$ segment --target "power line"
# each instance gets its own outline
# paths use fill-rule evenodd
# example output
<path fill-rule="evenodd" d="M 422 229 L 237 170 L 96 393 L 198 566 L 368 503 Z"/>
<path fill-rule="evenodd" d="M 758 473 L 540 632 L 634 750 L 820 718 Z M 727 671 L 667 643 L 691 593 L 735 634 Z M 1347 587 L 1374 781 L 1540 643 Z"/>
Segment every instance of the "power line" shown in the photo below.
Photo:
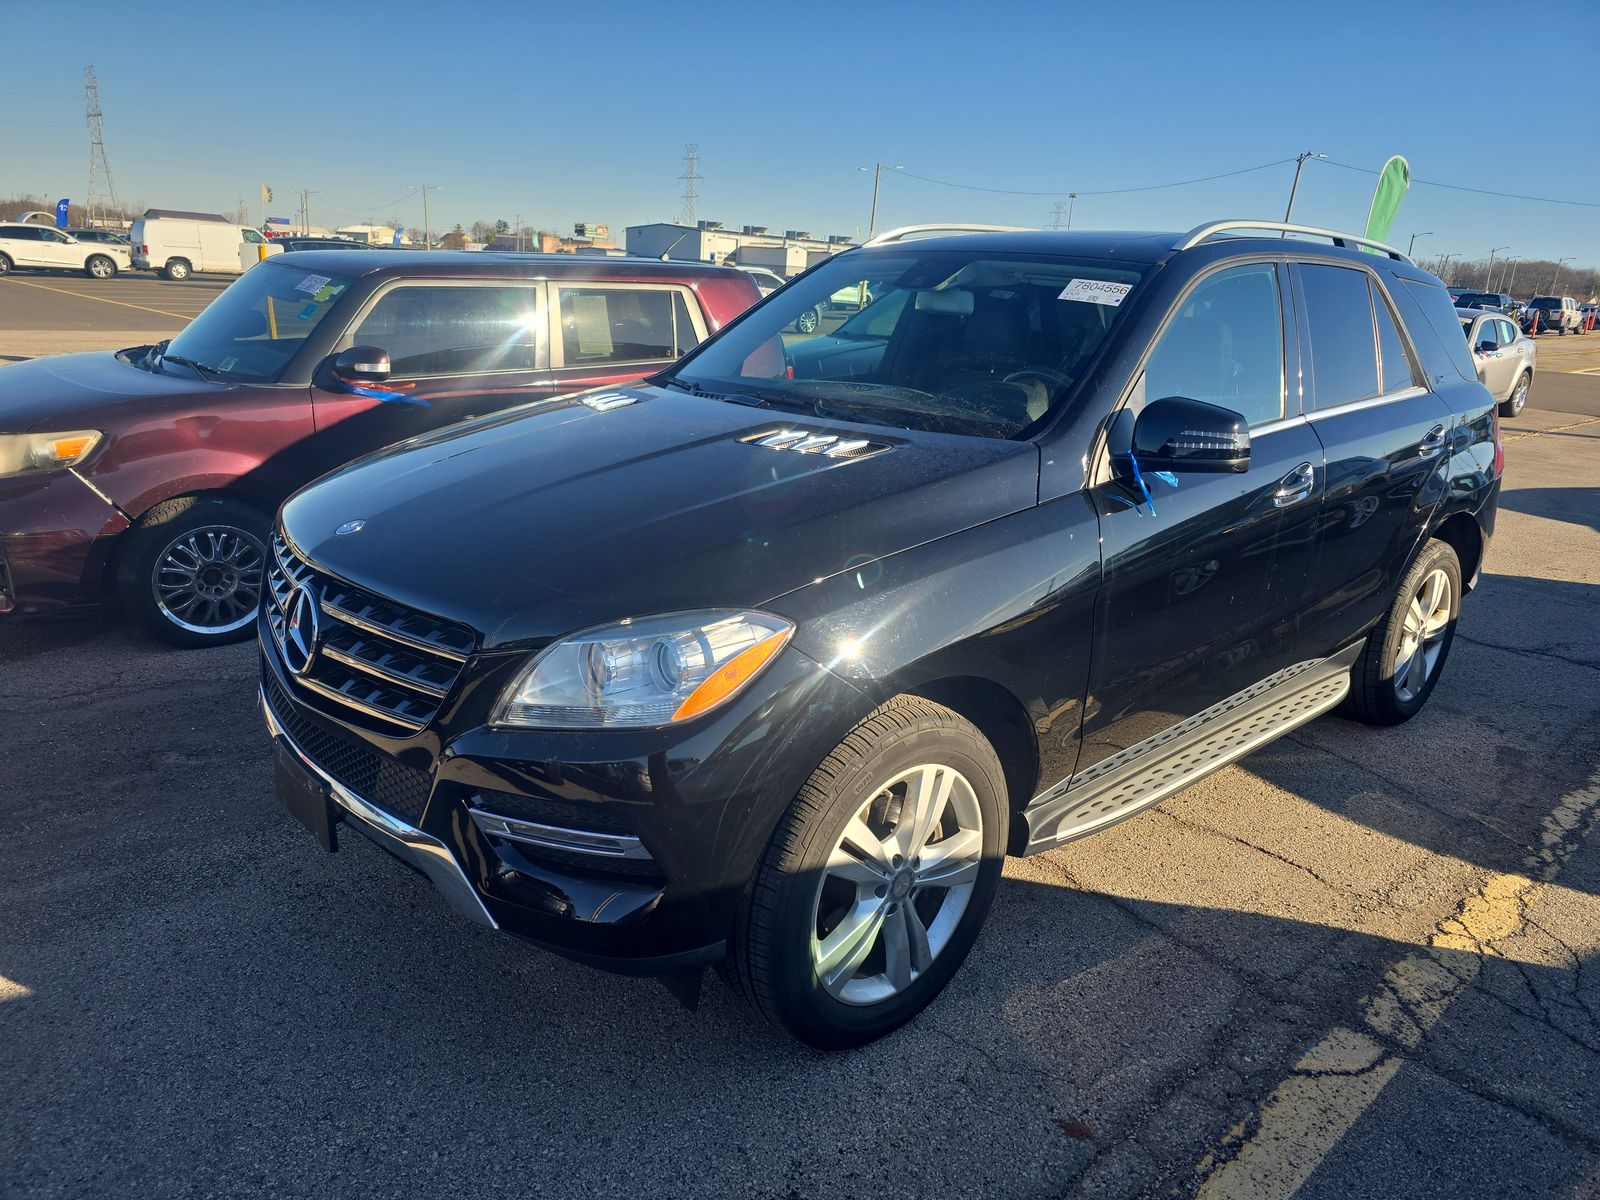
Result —
<path fill-rule="evenodd" d="M 384 208 L 392 208 L 418 194 L 422 189 L 417 186 L 398 199 L 377 204 L 358 206 L 349 206 L 321 199 L 318 205 L 324 205 L 349 212 L 364 214 L 370 214 Z"/>
<path fill-rule="evenodd" d="M 1563 199 L 1504 192 L 1412 177 L 1410 183 L 1495 197 L 1590 208 L 1600 208 L 1600 202 Z M 1327 159 L 1329 165 L 1370 175 L 1378 175 L 1380 171 Z"/>
<path fill-rule="evenodd" d="M 1158 190 L 1185 186 L 1252 173 L 1295 162 L 1294 156 L 1263 164 L 1213 175 L 1157 184 L 1094 190 L 1079 189 L 1075 194 L 1079 196 L 1120 194 Z M 910 172 L 901 172 L 908 177 L 935 184 L 965 190 L 1008 195 L 1035 196 L 1060 196 L 1061 189 L 1039 191 L 998 188 L 966 184 L 917 175 Z"/>

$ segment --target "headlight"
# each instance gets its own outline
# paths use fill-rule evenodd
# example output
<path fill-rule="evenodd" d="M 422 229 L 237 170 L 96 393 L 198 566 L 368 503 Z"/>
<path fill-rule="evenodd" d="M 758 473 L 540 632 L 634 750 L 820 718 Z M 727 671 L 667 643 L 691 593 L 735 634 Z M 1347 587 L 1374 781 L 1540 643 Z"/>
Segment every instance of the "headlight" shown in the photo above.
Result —
<path fill-rule="evenodd" d="M 61 433 L 0 434 L 0 478 L 36 471 L 45 471 L 70 467 L 86 458 L 102 438 L 101 432 L 90 430 Z"/>
<path fill-rule="evenodd" d="M 576 635 L 545 648 L 507 691 L 492 717 L 495 725 L 556 728 L 630 728 L 660 726 L 690 719 L 718 706 L 739 693 L 786 644 L 795 627 L 785 619 L 761 612 L 713 610 L 631 620 Z"/>

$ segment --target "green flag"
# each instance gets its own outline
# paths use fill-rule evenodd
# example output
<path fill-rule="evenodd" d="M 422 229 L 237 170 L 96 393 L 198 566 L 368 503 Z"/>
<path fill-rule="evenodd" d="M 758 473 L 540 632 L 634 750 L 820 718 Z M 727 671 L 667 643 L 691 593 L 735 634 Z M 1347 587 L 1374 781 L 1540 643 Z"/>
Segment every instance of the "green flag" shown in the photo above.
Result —
<path fill-rule="evenodd" d="M 1374 190 L 1365 231 L 1365 237 L 1380 242 L 1386 241 L 1401 202 L 1409 186 L 1410 180 L 1409 165 L 1403 157 L 1396 155 L 1389 159 L 1380 173 Z"/>

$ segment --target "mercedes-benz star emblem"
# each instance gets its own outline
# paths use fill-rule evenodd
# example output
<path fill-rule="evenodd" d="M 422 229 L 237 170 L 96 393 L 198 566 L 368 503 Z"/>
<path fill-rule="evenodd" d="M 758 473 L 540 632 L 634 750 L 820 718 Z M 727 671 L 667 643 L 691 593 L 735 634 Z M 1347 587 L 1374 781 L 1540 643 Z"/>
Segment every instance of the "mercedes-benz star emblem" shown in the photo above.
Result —
<path fill-rule="evenodd" d="M 292 593 L 287 610 L 283 645 L 282 649 L 286 667 L 294 676 L 303 676 L 309 669 L 317 650 L 319 638 L 319 606 L 317 598 L 309 584 L 302 584 Z"/>
<path fill-rule="evenodd" d="M 362 519 L 355 519 L 347 522 L 338 527 L 335 532 L 335 536 L 343 536 L 358 533 L 365 527 L 366 521 Z"/>

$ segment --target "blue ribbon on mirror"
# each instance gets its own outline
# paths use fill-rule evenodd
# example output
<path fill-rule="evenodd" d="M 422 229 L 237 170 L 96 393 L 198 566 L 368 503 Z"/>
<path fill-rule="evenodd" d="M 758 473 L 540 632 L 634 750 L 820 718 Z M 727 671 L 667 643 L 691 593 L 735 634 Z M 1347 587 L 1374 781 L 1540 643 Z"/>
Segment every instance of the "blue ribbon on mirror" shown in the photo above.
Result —
<path fill-rule="evenodd" d="M 1157 515 L 1151 494 L 1145 482 L 1145 474 L 1141 469 L 1136 456 L 1130 451 L 1124 453 L 1131 466 L 1133 478 L 1143 499 L 1143 503 L 1148 506 L 1152 517 Z M 1178 481 L 1174 473 L 1165 470 L 1149 472 L 1152 477 L 1174 489 L 1178 486 Z M 1136 504 L 1136 512 L 1143 513 Z"/>
<path fill-rule="evenodd" d="M 376 399 L 384 402 L 401 403 L 421 407 L 432 407 L 427 399 L 406 392 L 374 387 L 357 383 L 339 375 L 335 372 L 333 378 L 336 388 L 345 393 Z"/>

